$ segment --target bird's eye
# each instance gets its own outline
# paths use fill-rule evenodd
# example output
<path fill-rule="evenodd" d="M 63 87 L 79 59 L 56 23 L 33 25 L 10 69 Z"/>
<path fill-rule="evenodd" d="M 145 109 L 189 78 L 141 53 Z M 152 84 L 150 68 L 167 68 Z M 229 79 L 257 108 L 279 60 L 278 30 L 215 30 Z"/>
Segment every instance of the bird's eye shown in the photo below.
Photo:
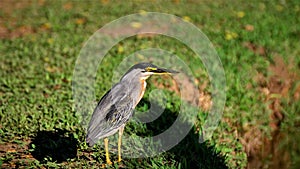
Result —
<path fill-rule="evenodd" d="M 150 72 L 154 70 L 155 70 L 157 69 L 152 67 L 149 67 L 145 68 L 146 73 L 147 72 Z"/>

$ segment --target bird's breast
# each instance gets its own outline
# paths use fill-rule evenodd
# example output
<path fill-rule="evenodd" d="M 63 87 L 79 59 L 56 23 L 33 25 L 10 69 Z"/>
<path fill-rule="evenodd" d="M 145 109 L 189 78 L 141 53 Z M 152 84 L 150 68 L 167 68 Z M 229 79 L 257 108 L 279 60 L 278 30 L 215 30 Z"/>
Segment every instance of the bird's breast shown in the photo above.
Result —
<path fill-rule="evenodd" d="M 141 90 L 140 91 L 138 100 L 135 106 L 139 103 L 143 96 L 145 92 L 146 88 L 146 86 L 147 84 L 145 79 L 141 79 L 143 80 L 140 80 L 141 86 Z"/>

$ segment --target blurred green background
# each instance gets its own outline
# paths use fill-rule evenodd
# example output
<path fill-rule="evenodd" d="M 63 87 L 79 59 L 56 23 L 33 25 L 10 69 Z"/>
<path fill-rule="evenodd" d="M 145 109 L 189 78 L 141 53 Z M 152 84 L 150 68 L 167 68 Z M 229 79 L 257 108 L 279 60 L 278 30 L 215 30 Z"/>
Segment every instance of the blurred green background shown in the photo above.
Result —
<path fill-rule="evenodd" d="M 118 168 L 287 168 L 300 168 L 300 146 L 296 143 L 300 138 L 300 44 L 300 1 L 254 1 L 250 2 L 230 1 L 205 1 L 187 0 L 161 1 L 157 0 L 147 1 L 134 0 L 130 2 L 103 0 L 99 1 L 47 1 L 43 0 L 21 1 L 1 0 L 0 5 L 0 133 L 0 167 L 5 168 L 97 168 L 101 167 Z M 104 166 L 105 158 L 102 144 L 89 149 L 85 143 L 85 132 L 76 119 L 72 95 L 72 75 L 76 60 L 81 48 L 91 35 L 104 25 L 125 15 L 146 12 L 159 12 L 173 14 L 195 25 L 205 33 L 216 49 L 224 66 L 227 84 L 227 101 L 222 119 L 212 138 L 205 143 L 199 144 L 198 140 L 200 129 L 206 116 L 207 102 L 211 101 L 206 70 L 198 67 L 199 62 L 189 48 L 176 40 L 162 36 L 148 37 L 135 36 L 124 40 L 111 49 L 99 68 L 95 86 L 98 100 L 110 88 L 113 68 L 134 51 L 150 48 L 161 48 L 174 53 L 182 58 L 191 68 L 197 79 L 194 83 L 202 94 L 201 100 L 203 111 L 198 113 L 198 121 L 185 139 L 172 149 L 155 157 L 140 159 L 126 159 L 121 163 L 116 163 L 111 166 Z M 158 134 L 172 124 L 179 110 L 179 95 L 174 88 L 168 89 L 169 83 L 153 76 L 150 80 L 149 89 L 163 87 L 167 96 L 172 96 L 168 102 L 166 111 L 157 121 L 147 125 L 141 125 L 132 122 L 128 124 L 125 131 L 142 135 Z M 147 110 L 149 106 L 149 90 L 137 107 L 140 111 Z"/>

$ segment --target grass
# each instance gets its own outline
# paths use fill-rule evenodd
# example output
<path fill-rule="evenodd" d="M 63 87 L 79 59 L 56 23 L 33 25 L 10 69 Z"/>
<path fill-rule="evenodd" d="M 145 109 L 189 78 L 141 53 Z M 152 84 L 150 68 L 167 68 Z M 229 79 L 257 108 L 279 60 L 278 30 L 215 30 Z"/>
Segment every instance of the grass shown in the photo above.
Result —
<path fill-rule="evenodd" d="M 247 3 L 218 1 L 211 2 L 181 1 L 164 2 L 156 1 L 149 3 L 137 1 L 129 2 L 94 1 L 84 2 L 50 1 L 35 1 L 33 2 L 20 2 L 15 6 L 11 3 L 4 3 L 5 7 L 0 13 L 0 27 L 4 33 L 0 35 L 0 131 L 1 135 L 0 146 L 0 164 L 3 168 L 22 167 L 35 168 L 39 167 L 70 168 L 99 168 L 105 160 L 103 146 L 99 145 L 89 149 L 85 143 L 85 132 L 76 119 L 72 95 L 72 76 L 76 60 L 83 45 L 93 33 L 106 23 L 132 13 L 138 13 L 142 10 L 169 13 L 188 19 L 205 33 L 216 48 L 225 70 L 227 85 L 227 100 L 222 120 L 211 140 L 202 144 L 198 144 L 199 129 L 206 115 L 204 111 L 199 113 L 199 121 L 184 140 L 171 150 L 154 157 L 142 159 L 125 159 L 121 164 L 115 164 L 109 168 L 131 168 L 135 167 L 146 168 L 243 168 L 257 165 L 258 161 L 265 161 L 260 167 L 276 165 L 273 158 L 281 151 L 287 156 L 285 165 L 297 168 L 300 151 L 296 141 L 299 134 L 299 83 L 300 48 L 298 44 L 300 33 L 299 21 L 300 5 L 297 1 L 268 1 Z M 188 64 L 199 82 L 198 87 L 208 79 L 201 62 L 188 47 L 173 39 L 162 36 L 147 38 L 141 38 L 134 36 L 119 43 L 110 50 L 99 67 L 96 80 L 96 96 L 98 100 L 110 88 L 113 70 L 125 57 L 138 50 L 150 48 L 161 48 L 177 55 Z M 177 117 L 179 101 L 178 95 L 172 90 L 164 89 L 169 99 L 167 108 L 160 118 L 148 125 L 139 125 L 132 122 L 126 128 L 126 132 L 148 135 L 161 131 L 160 125 L 167 126 L 166 120 L 173 120 Z M 144 98 L 136 109 L 145 111 L 149 106 L 149 91 L 157 88 L 158 84 L 168 83 L 154 77 L 149 79 L 150 84 Z M 280 139 L 278 144 L 273 142 L 275 132 L 285 133 L 286 139 Z M 274 123 L 273 112 L 278 112 L 285 118 L 279 119 L 280 124 Z M 276 149 L 281 146 L 280 151 L 268 151 L 268 146 Z M 253 138 L 266 138 L 272 141 L 266 142 L 262 139 L 254 140 Z M 204 92 L 209 95 L 209 88 L 205 88 Z M 260 158 L 251 161 L 255 156 Z M 264 144 L 265 148 L 258 145 Z"/>

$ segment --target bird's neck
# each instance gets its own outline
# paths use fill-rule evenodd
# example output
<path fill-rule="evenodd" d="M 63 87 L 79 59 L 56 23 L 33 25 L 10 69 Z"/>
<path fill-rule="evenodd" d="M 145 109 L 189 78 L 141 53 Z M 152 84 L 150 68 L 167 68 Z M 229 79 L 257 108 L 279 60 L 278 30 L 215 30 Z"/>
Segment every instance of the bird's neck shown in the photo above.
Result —
<path fill-rule="evenodd" d="M 140 96 L 137 103 L 141 100 L 145 92 L 147 84 L 146 79 L 141 79 L 140 81 L 141 87 L 141 91 L 139 95 Z"/>

